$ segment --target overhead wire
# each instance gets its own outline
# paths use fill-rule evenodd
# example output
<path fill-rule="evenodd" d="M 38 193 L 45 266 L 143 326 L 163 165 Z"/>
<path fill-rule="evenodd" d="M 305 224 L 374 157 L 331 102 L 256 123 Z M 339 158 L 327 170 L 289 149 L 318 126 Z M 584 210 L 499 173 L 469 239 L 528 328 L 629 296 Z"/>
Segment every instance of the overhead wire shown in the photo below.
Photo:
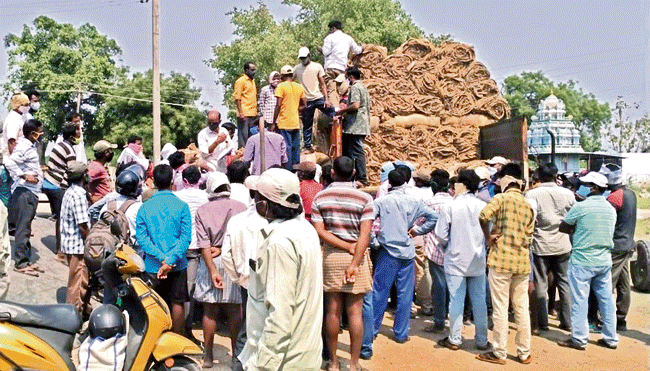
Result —
<path fill-rule="evenodd" d="M 123 96 L 106 93 L 89 90 L 63 89 L 46 89 L 44 90 L 39 90 L 39 92 L 43 92 L 48 93 L 48 92 L 55 93 L 76 93 L 80 92 L 84 93 L 100 95 L 110 97 L 122 99 L 140 101 L 142 102 L 153 103 L 153 100 L 146 99 L 133 97 Z M 199 108 L 195 105 L 181 104 L 177 103 L 167 102 L 159 102 L 166 105 L 190 108 Z"/>

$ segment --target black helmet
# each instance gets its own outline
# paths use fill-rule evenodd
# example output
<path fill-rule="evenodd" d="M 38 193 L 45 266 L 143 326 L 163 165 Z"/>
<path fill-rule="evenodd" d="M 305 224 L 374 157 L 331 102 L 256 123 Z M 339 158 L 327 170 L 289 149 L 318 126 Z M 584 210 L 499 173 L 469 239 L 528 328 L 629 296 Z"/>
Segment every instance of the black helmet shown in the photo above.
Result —
<path fill-rule="evenodd" d="M 116 180 L 116 191 L 120 194 L 129 197 L 135 198 L 139 196 L 142 190 L 141 184 L 142 180 L 136 173 L 128 169 L 126 169 L 120 173 Z"/>
<path fill-rule="evenodd" d="M 103 304 L 92 311 L 89 321 L 89 332 L 91 337 L 94 338 L 100 337 L 104 339 L 108 339 L 120 334 L 125 335 L 126 327 L 125 318 L 123 314 L 116 306 L 109 304 Z"/>
<path fill-rule="evenodd" d="M 123 171 L 130 171 L 137 175 L 140 179 L 140 181 L 144 181 L 147 177 L 146 170 L 143 166 L 137 163 L 133 163 L 125 168 Z"/>

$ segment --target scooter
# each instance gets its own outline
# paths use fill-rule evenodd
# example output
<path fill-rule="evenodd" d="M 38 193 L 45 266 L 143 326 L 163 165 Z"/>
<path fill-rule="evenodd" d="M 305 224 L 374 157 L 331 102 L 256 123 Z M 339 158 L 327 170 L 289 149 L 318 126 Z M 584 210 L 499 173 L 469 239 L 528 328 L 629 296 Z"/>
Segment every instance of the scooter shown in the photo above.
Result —
<path fill-rule="evenodd" d="M 141 279 L 137 275 L 144 271 L 144 262 L 130 246 L 123 244 L 107 261 L 109 266 L 113 265 L 121 283 L 116 289 L 118 299 L 117 306 L 129 314 L 128 344 L 126 351 L 126 359 L 123 371 L 199 371 L 201 368 L 197 358 L 203 354 L 202 349 L 186 338 L 170 331 L 172 323 L 169 309 L 164 300 Z M 75 306 L 67 304 L 47 305 L 25 305 L 8 302 L 0 302 L 0 371 L 11 370 L 45 370 L 49 371 L 76 370 L 70 358 L 75 335 L 83 327 L 80 315 Z"/>

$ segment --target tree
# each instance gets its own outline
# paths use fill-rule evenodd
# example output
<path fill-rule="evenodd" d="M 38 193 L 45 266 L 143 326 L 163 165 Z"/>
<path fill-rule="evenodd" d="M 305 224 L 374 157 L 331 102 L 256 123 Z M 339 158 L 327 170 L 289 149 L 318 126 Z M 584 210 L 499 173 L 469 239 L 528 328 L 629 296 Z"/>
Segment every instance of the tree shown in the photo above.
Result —
<path fill-rule="evenodd" d="M 535 113 L 539 103 L 553 92 L 556 96 L 564 101 L 568 115 L 572 116 L 572 121 L 581 132 L 581 145 L 587 151 L 595 151 L 601 148 L 601 132 L 611 120 L 611 112 L 608 104 L 599 102 L 593 94 L 584 92 L 573 80 L 556 84 L 540 71 L 536 72 L 524 72 L 519 75 L 508 76 L 504 81 L 504 96 L 510 105 L 512 112 L 512 116 L 522 116 L 528 119 Z"/>
<path fill-rule="evenodd" d="M 397 1 L 389 0 L 284 0 L 283 4 L 299 7 L 296 17 L 276 21 L 265 4 L 261 1 L 257 6 L 246 9 L 235 9 L 228 13 L 235 28 L 234 34 L 236 39 L 229 43 L 222 43 L 213 47 L 214 57 L 206 62 L 219 72 L 219 81 L 224 87 L 224 101 L 231 109 L 231 115 L 234 116 L 234 102 L 232 96 L 234 81 L 243 74 L 243 64 L 247 61 L 252 61 L 257 65 L 258 71 L 256 78 L 258 86 L 266 85 L 266 79 L 269 73 L 287 64 L 293 66 L 297 64 L 297 51 L 302 46 L 309 47 L 315 60 L 322 62 L 322 58 L 316 48 L 328 34 L 327 24 L 331 21 L 337 19 L 343 22 L 345 32 L 353 36 L 358 43 L 371 43 L 385 46 L 391 51 L 410 38 L 424 37 L 423 31 L 416 25 Z M 428 36 L 433 42 L 440 43 L 451 40 L 448 34 L 440 38 Z"/>
<path fill-rule="evenodd" d="M 126 68 L 118 66 L 116 59 L 121 55 L 121 50 L 116 41 L 103 35 L 92 25 L 86 23 L 76 28 L 72 25 L 59 23 L 45 16 L 39 16 L 34 20 L 33 25 L 24 25 L 22 34 L 8 34 L 4 39 L 8 57 L 8 81 L 4 87 L 5 93 L 11 93 L 28 84 L 47 91 L 47 98 L 42 100 L 41 107 L 36 116 L 43 121 L 47 129 L 56 132 L 62 124 L 67 113 L 76 109 L 77 90 L 101 88 L 102 84 L 112 84 L 126 74 Z M 88 127 L 92 129 L 94 121 L 92 112 L 100 106 L 101 98 L 95 94 L 82 94 L 81 112 Z"/>
<path fill-rule="evenodd" d="M 611 124 L 605 135 L 607 141 L 613 150 L 621 153 L 640 152 L 646 152 L 650 147 L 650 116 L 647 114 L 640 118 L 633 121 L 627 115 L 627 109 L 632 108 L 620 96 L 616 104 L 614 111 L 617 120 Z M 634 108 L 638 108 L 640 104 L 634 104 Z"/>
<path fill-rule="evenodd" d="M 96 112 L 97 128 L 98 133 L 105 133 L 107 139 L 115 143 L 124 143 L 129 135 L 137 134 L 145 138 L 152 138 L 153 130 L 152 103 L 150 102 L 152 95 L 152 70 L 145 73 L 135 73 L 132 77 L 123 79 L 116 87 L 109 89 L 101 108 Z M 180 148 L 184 148 L 189 144 L 196 141 L 196 136 L 205 124 L 205 115 L 197 109 L 194 102 L 200 98 L 200 89 L 192 86 L 194 80 L 191 76 L 178 73 L 172 73 L 168 76 L 161 76 L 161 101 L 172 104 L 161 104 L 161 143 L 169 142 Z M 146 155 L 153 155 L 153 144 L 149 139 L 143 142 Z M 118 96 L 127 95 L 137 99 L 126 99 Z"/>

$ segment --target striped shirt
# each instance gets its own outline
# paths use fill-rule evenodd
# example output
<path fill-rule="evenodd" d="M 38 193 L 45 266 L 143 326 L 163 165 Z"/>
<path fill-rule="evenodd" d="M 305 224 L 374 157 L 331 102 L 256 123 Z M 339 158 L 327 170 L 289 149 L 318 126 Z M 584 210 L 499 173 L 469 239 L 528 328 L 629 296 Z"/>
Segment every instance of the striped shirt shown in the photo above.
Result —
<path fill-rule="evenodd" d="M 84 254 L 84 242 L 79 227 L 80 224 L 89 223 L 90 219 L 88 209 L 88 203 L 85 189 L 77 184 L 73 184 L 65 193 L 62 201 L 61 210 L 61 250 L 66 254 Z"/>
<path fill-rule="evenodd" d="M 613 238 L 616 219 L 616 213 L 614 207 L 601 195 L 593 195 L 581 202 L 575 203 L 564 218 L 564 222 L 575 227 L 573 235 L 573 250 L 571 256 L 571 263 L 583 266 L 599 267 L 612 265 L 611 254 L 611 250 L 614 246 Z"/>
<path fill-rule="evenodd" d="M 519 189 L 511 188 L 503 193 L 494 196 L 481 212 L 479 217 L 481 221 L 486 222 L 494 219 L 494 225 L 492 233 L 500 235 L 495 245 L 491 246 L 488 254 L 487 265 L 499 272 L 518 274 L 530 274 L 530 260 L 529 256 L 531 237 L 533 233 L 535 220 L 533 208 L 523 195 Z"/>
<path fill-rule="evenodd" d="M 54 185 L 61 188 L 67 188 L 67 171 L 69 163 L 76 160 L 76 154 L 74 148 L 69 142 L 64 140 L 56 144 L 51 151 L 47 165 L 48 169 L 44 174 L 44 178 Z"/>
<path fill-rule="evenodd" d="M 348 242 L 354 242 L 358 240 L 360 232 L 360 222 L 367 220 L 374 220 L 373 200 L 370 195 L 356 189 L 354 183 L 350 182 L 334 182 L 327 188 L 316 195 L 312 203 L 311 210 L 311 222 L 323 222 L 326 230 L 332 233 L 341 239 Z"/>
<path fill-rule="evenodd" d="M 28 189 L 32 192 L 37 195 L 41 192 L 43 177 L 37 147 L 37 143 L 33 142 L 26 138 L 20 137 L 11 155 L 5 159 L 5 166 L 13 180 L 11 191 L 14 192 L 19 187 L 23 187 Z M 37 183 L 30 183 L 21 177 L 25 175 L 34 175 L 37 179 Z"/>

